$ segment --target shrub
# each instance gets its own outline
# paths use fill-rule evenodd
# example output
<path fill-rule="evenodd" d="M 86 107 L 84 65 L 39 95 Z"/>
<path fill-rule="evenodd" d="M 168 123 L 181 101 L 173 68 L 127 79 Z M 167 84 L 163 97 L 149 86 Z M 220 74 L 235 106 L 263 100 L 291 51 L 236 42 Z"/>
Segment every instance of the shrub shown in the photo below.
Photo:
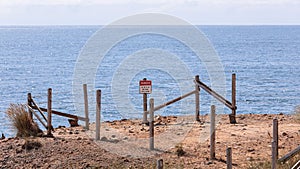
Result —
<path fill-rule="evenodd" d="M 35 122 L 32 121 L 29 114 L 26 110 L 26 106 L 21 104 L 11 104 L 9 108 L 6 111 L 6 113 L 11 121 L 13 126 L 17 131 L 17 137 L 22 137 L 37 136 L 42 133 L 42 131 Z"/>
<path fill-rule="evenodd" d="M 34 141 L 26 140 L 24 144 L 23 146 L 22 144 L 22 149 L 28 150 L 37 149 L 38 149 L 43 146 L 42 145 L 39 141 Z"/>
<path fill-rule="evenodd" d="M 178 157 L 184 156 L 186 153 L 183 149 L 182 145 L 180 144 L 175 146 L 176 150 L 176 153 Z"/>

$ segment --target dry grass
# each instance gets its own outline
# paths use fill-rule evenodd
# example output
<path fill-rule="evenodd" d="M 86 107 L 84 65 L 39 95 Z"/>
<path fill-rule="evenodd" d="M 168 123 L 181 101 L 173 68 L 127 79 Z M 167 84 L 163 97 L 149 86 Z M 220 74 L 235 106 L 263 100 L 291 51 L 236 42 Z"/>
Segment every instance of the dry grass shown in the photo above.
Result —
<path fill-rule="evenodd" d="M 298 161 L 300 159 L 300 155 L 297 155 L 293 157 L 285 163 L 280 164 L 279 162 L 277 165 L 277 169 L 289 169 L 293 167 Z M 249 165 L 248 169 L 270 169 L 272 166 L 270 161 L 266 161 L 264 162 L 253 162 Z"/>
<path fill-rule="evenodd" d="M 26 110 L 26 106 L 21 104 L 11 104 L 9 108 L 6 111 L 6 113 L 11 121 L 13 126 L 17 131 L 17 137 L 22 137 L 37 136 L 42 133 L 42 132 L 36 123 L 33 122 L 30 117 L 28 112 Z"/>

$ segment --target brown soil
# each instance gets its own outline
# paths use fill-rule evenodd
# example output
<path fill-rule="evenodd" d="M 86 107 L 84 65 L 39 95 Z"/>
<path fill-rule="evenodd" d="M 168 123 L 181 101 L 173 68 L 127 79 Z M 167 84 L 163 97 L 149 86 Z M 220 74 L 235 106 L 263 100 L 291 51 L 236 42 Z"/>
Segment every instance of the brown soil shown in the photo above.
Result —
<path fill-rule="evenodd" d="M 202 117 L 202 123 L 182 121 L 182 117 L 157 117 L 155 121 L 155 145 L 157 149 L 153 151 L 148 150 L 149 143 L 148 139 L 149 129 L 147 125 L 141 124 L 141 120 L 125 120 L 109 122 L 105 122 L 101 124 L 101 141 L 94 141 L 94 124 L 89 125 L 91 130 L 85 131 L 82 126 L 70 128 L 61 128 L 55 129 L 54 138 L 11 138 L 0 140 L 0 168 L 111 168 L 154 168 L 157 159 L 163 159 L 165 168 L 226 168 L 226 147 L 232 147 L 233 168 L 247 168 L 256 163 L 270 161 L 271 157 L 272 125 L 272 119 L 277 117 L 279 125 L 279 157 L 280 157 L 299 146 L 300 140 L 300 122 L 295 121 L 293 116 L 287 115 L 247 115 L 237 115 L 237 124 L 229 124 L 228 116 L 222 115 L 217 123 L 216 134 L 216 160 L 210 160 L 210 155 L 209 138 L 203 137 L 209 133 L 209 117 L 206 116 Z M 173 143 L 171 137 L 178 137 L 182 136 L 183 140 Z M 160 145 L 169 145 L 173 145 L 167 149 Z M 110 149 L 118 146 L 124 149 Z M 164 136 L 171 139 L 162 140 Z M 169 131 L 171 131 L 168 135 L 163 135 Z M 133 150 L 140 148 L 140 151 Z M 149 156 L 144 154 L 148 152 Z"/>

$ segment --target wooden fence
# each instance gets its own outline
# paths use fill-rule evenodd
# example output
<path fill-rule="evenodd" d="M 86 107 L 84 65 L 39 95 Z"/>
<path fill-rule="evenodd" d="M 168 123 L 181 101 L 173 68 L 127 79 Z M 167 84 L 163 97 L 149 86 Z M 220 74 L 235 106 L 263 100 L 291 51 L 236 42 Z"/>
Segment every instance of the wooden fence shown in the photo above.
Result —
<path fill-rule="evenodd" d="M 278 121 L 275 117 L 275 119 L 273 119 L 273 131 L 272 148 L 272 160 L 271 158 L 272 164 L 272 169 L 276 169 L 277 167 L 277 163 L 284 163 L 288 161 L 290 159 L 296 155 L 300 153 L 300 146 L 299 146 L 293 150 L 282 157 L 278 159 L 278 125 Z M 300 168 L 300 161 L 299 161 L 291 168 Z"/>
<path fill-rule="evenodd" d="M 83 86 L 84 95 L 85 111 L 85 117 L 83 117 L 66 113 L 65 113 L 58 111 L 52 109 L 52 90 L 50 87 L 48 90 L 47 108 L 43 108 L 38 105 L 33 99 L 31 93 L 28 93 L 27 98 L 27 106 L 30 113 L 31 120 L 32 118 L 33 120 L 33 115 L 37 118 L 42 125 L 47 129 L 47 135 L 52 136 L 51 130 L 52 131 L 53 131 L 52 122 L 52 114 L 53 114 L 65 117 L 70 118 L 69 123 L 70 121 L 71 126 L 77 126 L 78 124 L 78 120 L 81 120 L 86 122 L 86 129 L 89 129 L 89 121 L 87 95 L 87 87 L 85 83 Z M 44 113 L 44 112 L 47 112 L 47 118 Z M 36 109 L 39 113 L 39 114 L 35 112 Z"/>
<path fill-rule="evenodd" d="M 195 119 L 196 121 L 200 121 L 199 117 L 200 113 L 200 88 L 204 89 L 207 93 L 211 95 L 219 101 L 225 105 L 232 110 L 232 112 L 229 116 L 229 119 L 231 124 L 235 124 L 236 122 L 236 117 L 235 119 L 236 113 L 236 108 L 237 110 L 236 103 L 236 75 L 232 73 L 232 102 L 229 101 L 222 96 L 206 85 L 202 82 L 200 80 L 199 75 L 196 75 L 194 80 L 195 86 L 195 90 L 192 91 L 176 98 L 160 105 L 154 107 L 154 111 L 156 111 L 167 106 L 172 104 L 185 98 L 191 95 L 195 94 Z M 147 94 L 143 94 L 143 123 L 148 123 L 147 119 L 147 115 L 151 111 L 147 111 Z M 146 81 L 146 78 L 142 79 Z"/>

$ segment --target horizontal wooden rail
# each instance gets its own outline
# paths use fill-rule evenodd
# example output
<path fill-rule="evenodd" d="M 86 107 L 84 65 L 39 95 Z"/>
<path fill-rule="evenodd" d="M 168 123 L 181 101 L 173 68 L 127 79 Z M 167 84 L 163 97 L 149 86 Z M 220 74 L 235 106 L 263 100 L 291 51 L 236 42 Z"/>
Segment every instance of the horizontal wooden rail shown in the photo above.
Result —
<path fill-rule="evenodd" d="M 167 102 L 157 106 L 154 108 L 154 111 L 156 111 L 169 105 L 176 102 L 189 96 L 193 94 L 195 94 L 196 90 L 193 90 L 193 91 L 181 96 Z M 149 113 L 149 111 L 146 112 Z"/>
<path fill-rule="evenodd" d="M 52 113 L 57 115 L 66 117 L 71 118 L 76 120 L 80 120 L 85 121 L 85 118 L 83 117 L 78 116 L 65 113 L 60 112 L 58 111 L 52 110 Z M 40 106 L 40 110 L 46 112 L 47 112 L 47 109 L 45 108 L 41 108 Z M 38 108 L 34 106 L 34 107 L 31 108 L 36 109 Z"/>
<path fill-rule="evenodd" d="M 237 108 L 235 107 L 233 107 L 231 102 L 227 100 L 223 97 L 210 88 L 199 80 L 200 81 L 196 80 L 194 82 L 200 87 L 210 94 L 214 97 L 219 101 L 226 105 L 227 107 L 231 109 L 232 110 Z"/>
<path fill-rule="evenodd" d="M 291 158 L 297 154 L 300 153 L 300 146 L 298 146 L 298 147 L 287 154 L 282 157 L 283 158 L 278 159 L 278 162 L 281 162 L 279 163 L 283 162 L 284 163 Z"/>

